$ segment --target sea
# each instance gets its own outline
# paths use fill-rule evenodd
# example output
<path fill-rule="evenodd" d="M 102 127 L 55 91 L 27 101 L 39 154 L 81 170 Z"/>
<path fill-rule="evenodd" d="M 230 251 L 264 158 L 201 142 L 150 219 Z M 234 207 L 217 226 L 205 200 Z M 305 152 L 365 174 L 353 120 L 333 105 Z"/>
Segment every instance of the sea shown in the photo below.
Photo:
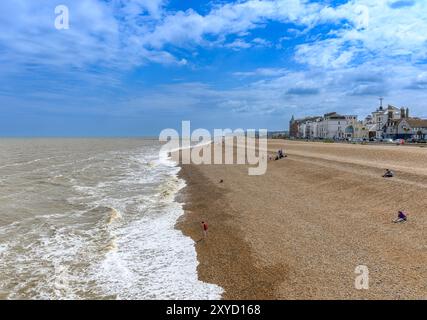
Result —
<path fill-rule="evenodd" d="M 0 299 L 219 299 L 222 293 L 221 287 L 198 280 L 197 269 L 198 264 L 194 241 L 175 228 L 176 221 L 183 213 L 183 204 L 176 201 L 176 195 L 186 184 L 178 177 L 179 167 L 165 154 L 160 153 L 161 145 L 157 139 L 129 138 L 9 138 L 0 140 Z"/>

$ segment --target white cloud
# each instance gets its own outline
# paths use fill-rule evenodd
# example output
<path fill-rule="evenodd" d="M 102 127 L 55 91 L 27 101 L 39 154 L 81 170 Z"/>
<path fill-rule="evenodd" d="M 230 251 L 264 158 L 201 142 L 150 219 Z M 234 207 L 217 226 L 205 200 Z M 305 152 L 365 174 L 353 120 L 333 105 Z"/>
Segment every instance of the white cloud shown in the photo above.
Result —
<path fill-rule="evenodd" d="M 234 49 L 234 50 L 245 49 L 252 47 L 251 43 L 249 43 L 245 41 L 242 39 L 237 39 L 230 43 L 229 43 L 225 45 L 226 47 Z"/>
<path fill-rule="evenodd" d="M 265 39 L 259 38 L 255 38 L 251 41 L 255 46 L 264 47 L 269 47 L 271 46 L 271 42 Z"/>
<path fill-rule="evenodd" d="M 258 68 L 252 71 L 240 72 L 234 72 L 233 75 L 239 77 L 252 77 L 256 76 L 263 77 L 275 77 L 283 75 L 287 73 L 287 69 L 283 68 Z"/>
<path fill-rule="evenodd" d="M 309 44 L 304 44 L 297 46 L 296 51 L 296 60 L 300 63 L 309 65 L 313 67 L 330 68 L 338 68 L 348 64 L 351 60 L 354 54 L 351 50 L 355 50 L 351 48 L 344 49 L 343 41 L 339 39 L 329 39 L 327 40 L 321 41 Z"/>
<path fill-rule="evenodd" d="M 314 66 L 335 67 L 348 64 L 356 57 L 355 53 L 364 53 L 368 59 L 381 59 L 389 57 L 399 58 L 401 56 L 409 56 L 414 62 L 425 58 L 427 47 L 427 1 L 418 1 L 412 6 L 393 9 L 389 0 L 372 1 L 368 0 L 352 0 L 336 8 L 327 7 L 321 10 L 317 18 L 318 23 L 343 19 L 348 21 L 349 27 L 340 28 L 333 33 L 333 37 L 318 41 L 312 44 L 304 44 L 299 47 L 296 53 L 297 61 Z"/>
<path fill-rule="evenodd" d="M 156 26 L 153 30 L 144 36 L 144 40 L 151 46 L 157 48 L 161 48 L 166 44 L 172 44 L 182 46 L 190 44 L 209 44 L 205 37 L 212 36 L 216 38 L 214 42 L 218 41 L 222 42 L 225 41 L 227 35 L 247 35 L 250 30 L 257 28 L 261 28 L 269 21 L 292 22 L 303 25 L 309 23 L 312 18 L 307 19 L 306 17 L 314 17 L 316 12 L 320 7 L 316 4 L 311 4 L 306 0 L 289 0 L 285 1 L 275 0 L 249 0 L 245 1 L 217 5 L 207 14 L 204 16 L 195 11 L 190 9 L 184 12 L 180 11 L 172 14 L 166 15 L 162 22 Z M 230 42 L 228 47 L 234 47 Z M 264 39 L 253 39 L 257 41 Z"/>

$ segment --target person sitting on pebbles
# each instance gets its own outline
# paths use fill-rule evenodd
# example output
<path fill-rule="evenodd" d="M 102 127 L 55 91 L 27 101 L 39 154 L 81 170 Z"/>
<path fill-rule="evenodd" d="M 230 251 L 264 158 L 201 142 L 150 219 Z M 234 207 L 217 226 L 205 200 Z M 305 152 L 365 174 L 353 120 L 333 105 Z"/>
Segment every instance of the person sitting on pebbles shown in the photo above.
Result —
<path fill-rule="evenodd" d="M 407 221 L 407 214 L 402 211 L 398 211 L 398 214 L 397 219 L 393 220 L 394 223 L 404 222 Z"/>
<path fill-rule="evenodd" d="M 277 160 L 287 157 L 284 153 L 282 149 L 279 149 L 277 152 L 277 154 L 275 158 L 275 160 Z"/>
<path fill-rule="evenodd" d="M 394 175 L 393 171 L 389 170 L 391 169 L 386 169 L 384 174 L 383 177 L 385 178 L 389 178 L 394 177 Z"/>

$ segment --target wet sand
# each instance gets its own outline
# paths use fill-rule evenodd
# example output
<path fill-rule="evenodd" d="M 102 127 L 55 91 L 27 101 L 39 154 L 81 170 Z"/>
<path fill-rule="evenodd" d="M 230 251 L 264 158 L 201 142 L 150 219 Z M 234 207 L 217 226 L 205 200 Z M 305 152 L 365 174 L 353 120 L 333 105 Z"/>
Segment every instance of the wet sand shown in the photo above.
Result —
<path fill-rule="evenodd" d="M 224 288 L 223 299 L 427 299 L 427 148 L 414 147 L 315 143 L 275 140 L 271 140 L 268 147 L 270 154 L 282 147 L 289 156 L 285 159 L 269 162 L 267 173 L 261 176 L 248 176 L 246 165 L 182 165 L 181 175 L 187 182 L 187 186 L 179 196 L 179 200 L 185 202 L 186 213 L 176 226 L 196 241 L 202 237 L 200 221 L 205 220 L 209 223 L 209 238 L 196 243 L 199 265 L 199 278 L 204 281 L 218 284 Z M 369 290 L 355 290 L 355 267 L 364 264 L 369 268 Z M 401 224 L 391 223 L 401 209 L 409 212 L 409 221 Z M 381 177 L 385 167 L 394 170 L 397 177 L 388 180 Z"/>

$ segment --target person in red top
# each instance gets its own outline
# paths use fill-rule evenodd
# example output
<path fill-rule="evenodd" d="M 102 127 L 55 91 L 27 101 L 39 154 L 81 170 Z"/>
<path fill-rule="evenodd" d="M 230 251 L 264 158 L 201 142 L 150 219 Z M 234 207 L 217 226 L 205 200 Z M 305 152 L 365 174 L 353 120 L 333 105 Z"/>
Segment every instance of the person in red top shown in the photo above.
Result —
<path fill-rule="evenodd" d="M 203 237 L 206 238 L 208 233 L 208 224 L 206 222 L 202 221 L 201 223 L 203 232 Z"/>

